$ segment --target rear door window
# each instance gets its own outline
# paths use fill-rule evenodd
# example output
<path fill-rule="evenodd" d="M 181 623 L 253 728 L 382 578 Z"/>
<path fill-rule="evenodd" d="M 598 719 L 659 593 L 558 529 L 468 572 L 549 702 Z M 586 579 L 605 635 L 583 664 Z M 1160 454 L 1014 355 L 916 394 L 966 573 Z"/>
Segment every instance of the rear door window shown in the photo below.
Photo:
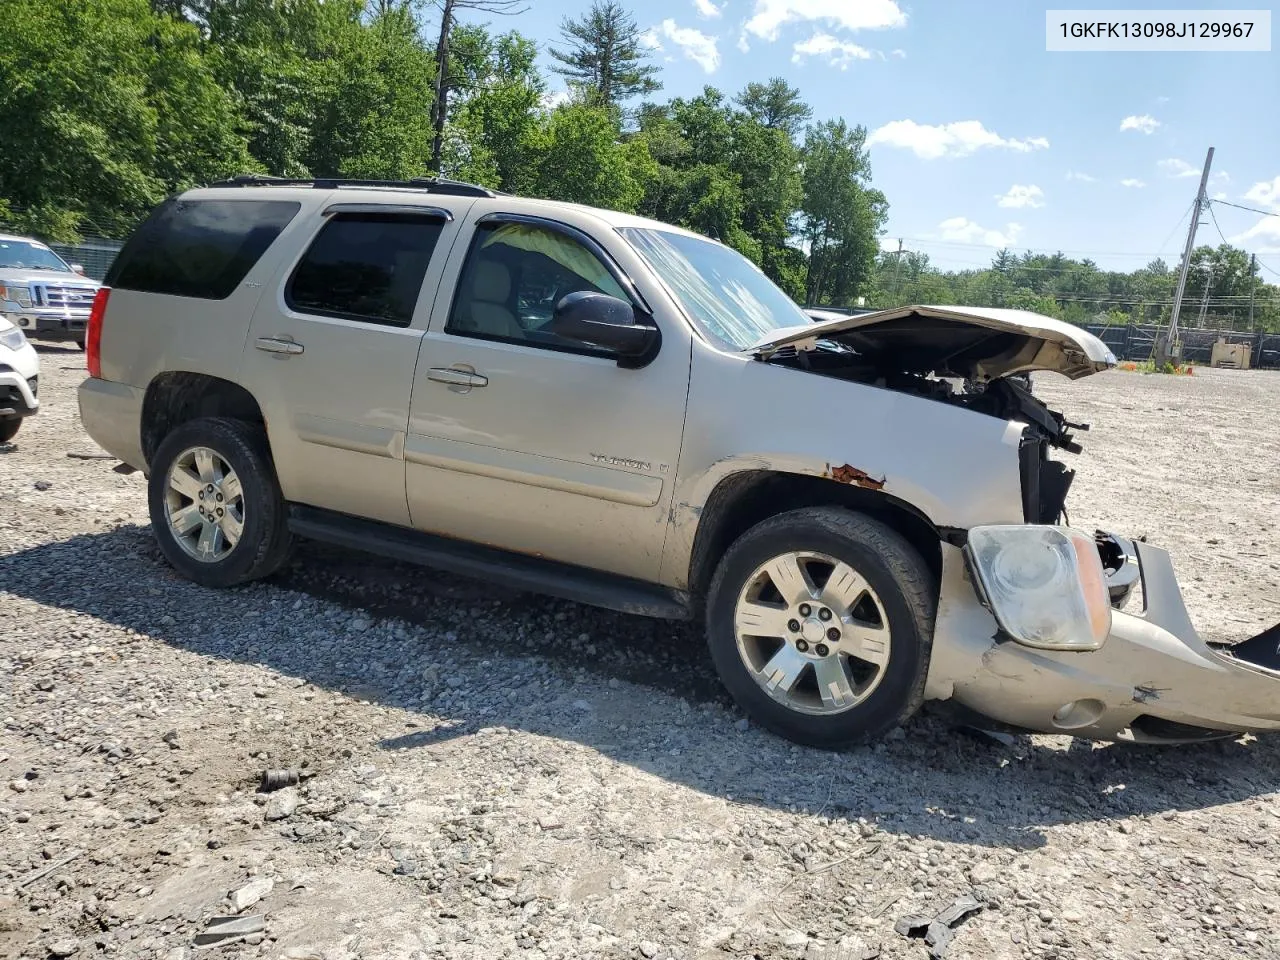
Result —
<path fill-rule="evenodd" d="M 432 255 L 444 228 L 443 216 L 430 214 L 376 213 L 336 213 L 326 222 L 295 269 L 284 294 L 289 307 L 297 312 L 397 327 L 409 327 Z"/>
<path fill-rule="evenodd" d="M 175 198 L 163 203 L 134 234 L 114 262 L 105 282 L 110 287 L 154 293 L 214 300 L 227 299 L 300 209 L 299 202 L 274 200 L 187 200 Z"/>

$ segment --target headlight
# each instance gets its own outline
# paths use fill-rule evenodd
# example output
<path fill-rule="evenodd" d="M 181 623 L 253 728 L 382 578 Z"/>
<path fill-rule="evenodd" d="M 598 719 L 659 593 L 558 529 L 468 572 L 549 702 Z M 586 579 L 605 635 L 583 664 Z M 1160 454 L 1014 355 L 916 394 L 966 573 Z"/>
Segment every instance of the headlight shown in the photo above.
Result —
<path fill-rule="evenodd" d="M 26 343 L 26 339 L 22 330 L 15 327 L 0 331 L 0 345 L 13 350 L 19 349 Z"/>
<path fill-rule="evenodd" d="M 966 552 L 987 603 L 1003 630 L 1015 641 L 1035 648 L 1059 650 L 1096 650 L 1102 646 L 1111 629 L 1111 608 L 1102 565 L 1093 539 L 1071 529 L 1061 527 L 1012 525 L 979 527 L 969 530 Z"/>
<path fill-rule="evenodd" d="M 25 308 L 30 308 L 33 302 L 30 288 L 25 285 L 6 285 L 0 284 L 0 301 L 7 301 L 16 303 Z"/>

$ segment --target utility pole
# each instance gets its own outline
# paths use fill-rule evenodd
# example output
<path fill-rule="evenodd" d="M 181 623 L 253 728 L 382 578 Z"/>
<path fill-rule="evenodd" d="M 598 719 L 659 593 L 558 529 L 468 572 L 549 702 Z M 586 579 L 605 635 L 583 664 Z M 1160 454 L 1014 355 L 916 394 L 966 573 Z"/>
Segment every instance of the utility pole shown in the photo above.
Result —
<path fill-rule="evenodd" d="M 1256 254 L 1251 254 L 1249 277 L 1250 292 L 1249 309 L 1249 327 L 1251 332 L 1256 334 L 1256 330 L 1254 308 L 1255 290 L 1256 286 L 1255 278 L 1256 270 Z"/>
<path fill-rule="evenodd" d="M 1197 323 L 1200 328 L 1206 328 L 1206 318 L 1211 287 L 1214 277 L 1214 265 L 1211 263 L 1208 268 L 1206 276 L 1206 280 L 1198 319 Z"/>
<path fill-rule="evenodd" d="M 1206 190 L 1215 149 L 1210 147 L 1207 154 L 1197 195 L 1195 200 L 1178 283 L 1173 304 L 1169 329 L 1164 338 L 1157 336 L 1154 358 L 1158 367 L 1163 367 L 1170 357 L 1170 352 L 1178 350 L 1178 323 L 1197 231 L 1206 200 Z"/>
<path fill-rule="evenodd" d="M 898 246 L 895 271 L 894 286 L 894 298 L 895 302 L 892 306 L 899 306 L 896 302 L 898 298 L 899 288 L 899 279 L 901 268 L 903 248 L 903 238 L 898 239 Z"/>

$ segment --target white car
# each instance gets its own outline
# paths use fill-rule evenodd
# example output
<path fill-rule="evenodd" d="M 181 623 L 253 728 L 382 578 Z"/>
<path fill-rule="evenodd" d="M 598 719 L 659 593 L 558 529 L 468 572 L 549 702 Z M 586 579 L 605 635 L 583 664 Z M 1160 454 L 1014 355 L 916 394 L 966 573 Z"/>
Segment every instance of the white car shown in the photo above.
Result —
<path fill-rule="evenodd" d="M 37 395 L 39 367 L 38 356 L 23 332 L 4 317 L 0 315 L 0 443 L 6 443 L 16 435 L 24 418 L 36 413 L 38 409 Z"/>

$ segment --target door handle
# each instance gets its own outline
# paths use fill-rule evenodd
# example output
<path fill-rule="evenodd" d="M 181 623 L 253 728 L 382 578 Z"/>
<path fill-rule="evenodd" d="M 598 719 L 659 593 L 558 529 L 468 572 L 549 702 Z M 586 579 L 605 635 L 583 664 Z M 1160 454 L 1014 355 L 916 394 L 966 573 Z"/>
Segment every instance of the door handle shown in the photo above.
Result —
<path fill-rule="evenodd" d="M 289 339 L 270 337 L 261 337 L 256 340 L 255 345 L 257 349 L 270 353 L 286 355 L 298 355 L 304 353 L 304 345 Z"/>
<path fill-rule="evenodd" d="M 488 378 L 480 374 L 455 368 L 431 368 L 427 375 L 429 380 L 442 383 L 470 388 L 487 386 Z"/>

